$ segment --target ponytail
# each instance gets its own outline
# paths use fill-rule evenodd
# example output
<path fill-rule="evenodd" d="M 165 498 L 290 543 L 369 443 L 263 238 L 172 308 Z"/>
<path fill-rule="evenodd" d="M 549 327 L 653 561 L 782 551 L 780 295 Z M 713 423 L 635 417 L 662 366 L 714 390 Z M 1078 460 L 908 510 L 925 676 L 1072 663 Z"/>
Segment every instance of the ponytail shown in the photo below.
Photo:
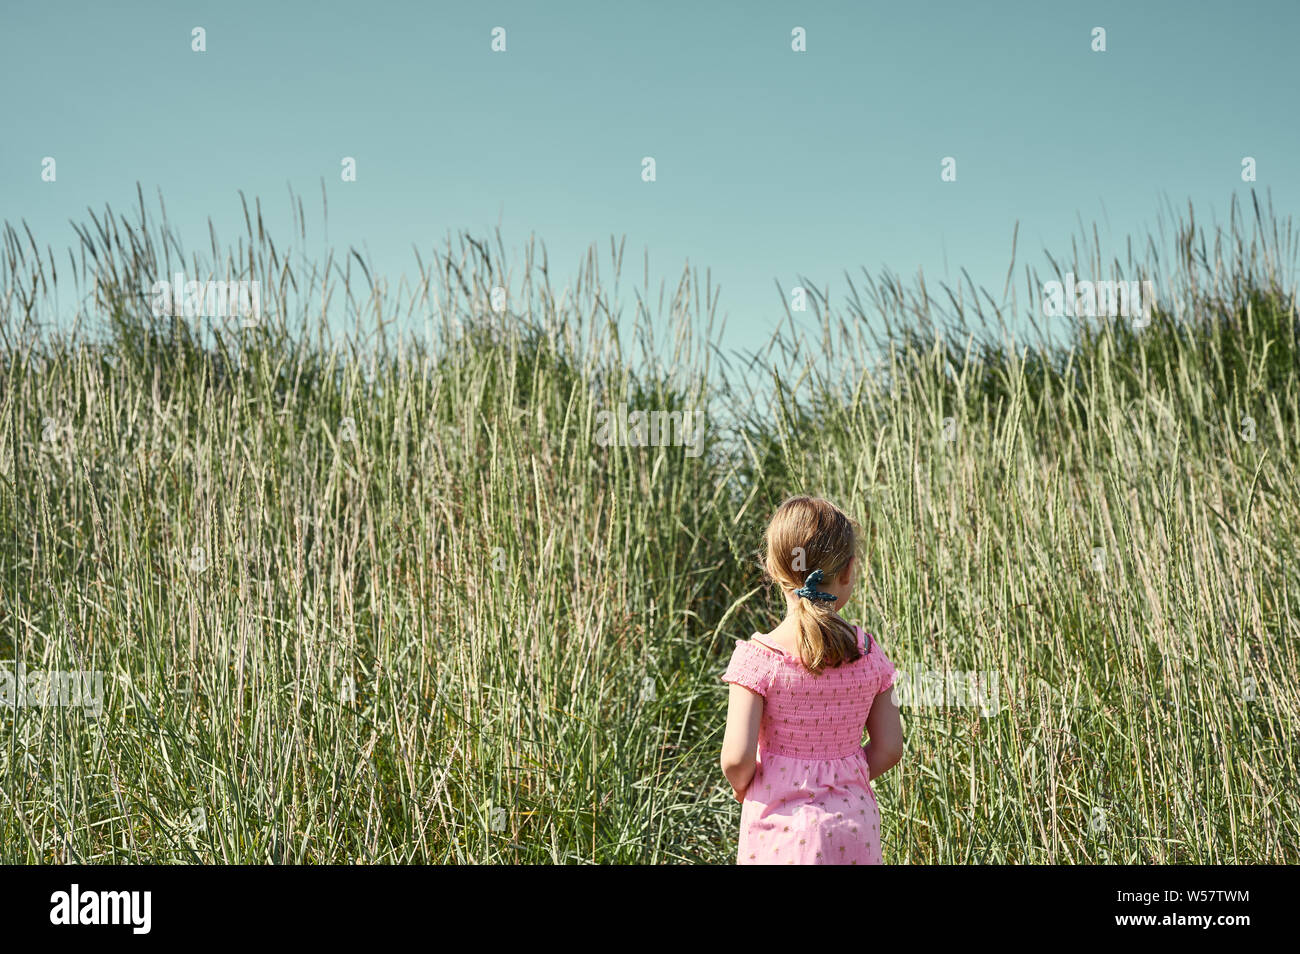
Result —
<path fill-rule="evenodd" d="M 857 554 L 859 539 L 858 526 L 839 508 L 823 498 L 801 496 L 790 498 L 778 508 L 767 528 L 764 567 L 767 578 L 796 597 L 795 615 L 798 631 L 798 654 L 805 667 L 815 674 L 857 659 L 862 655 L 855 629 L 839 616 L 834 607 L 837 597 L 818 589 L 817 584 L 844 571 Z M 804 574 L 807 563 L 812 563 L 815 569 Z"/>
<path fill-rule="evenodd" d="M 798 628 L 797 648 L 801 660 L 807 669 L 817 675 L 822 671 L 856 659 L 861 655 L 858 645 L 856 631 L 836 613 L 831 602 L 825 602 L 801 596 L 796 603 L 795 615 Z"/>

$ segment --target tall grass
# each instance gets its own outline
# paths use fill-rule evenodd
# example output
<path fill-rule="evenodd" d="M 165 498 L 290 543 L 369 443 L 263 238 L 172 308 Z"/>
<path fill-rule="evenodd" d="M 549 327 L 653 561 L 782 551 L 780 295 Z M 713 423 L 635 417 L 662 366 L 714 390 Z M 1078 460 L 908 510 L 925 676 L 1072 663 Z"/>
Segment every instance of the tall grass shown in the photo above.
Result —
<path fill-rule="evenodd" d="M 557 292 L 543 248 L 531 244 L 513 264 L 501 244 L 461 235 L 420 261 L 419 277 L 393 291 L 357 253 L 314 266 L 272 241 L 256 208 L 236 248 L 193 255 L 140 204 L 135 216 L 92 215 L 65 267 L 27 231 L 6 226 L 1 271 L 2 658 L 42 669 L 105 672 L 102 713 L 49 705 L 0 710 L 0 860 L 15 862 L 647 862 L 730 862 L 738 814 L 716 765 L 726 698 L 718 677 L 733 639 L 770 626 L 777 603 L 761 590 L 754 558 L 766 514 L 789 491 L 825 492 L 859 514 L 871 529 L 865 583 L 850 610 L 908 673 L 996 672 L 999 709 L 905 702 L 906 758 L 879 786 L 890 862 L 1293 862 L 1297 860 L 1297 574 L 1300 345 L 1290 232 L 1260 208 L 1208 234 L 1189 219 L 1126 272 L 1158 281 L 1161 304 L 1144 330 L 1122 321 L 1077 321 L 1061 339 L 1012 331 L 1032 306 L 1009 281 L 1002 296 L 866 276 L 741 360 L 717 349 L 716 289 L 694 272 L 654 295 L 647 274 L 622 311 L 623 247 L 592 251 Z M 268 305 L 257 327 L 152 316 L 138 289 L 182 266 L 191 276 L 260 279 Z M 622 402 L 634 409 L 704 411 L 708 448 L 601 446 L 595 420 Z M 49 321 L 60 287 L 82 304 L 70 330 Z M 1102 272 L 1097 248 L 1074 259 L 1075 272 Z M 493 287 L 510 289 L 503 311 L 490 304 Z"/>

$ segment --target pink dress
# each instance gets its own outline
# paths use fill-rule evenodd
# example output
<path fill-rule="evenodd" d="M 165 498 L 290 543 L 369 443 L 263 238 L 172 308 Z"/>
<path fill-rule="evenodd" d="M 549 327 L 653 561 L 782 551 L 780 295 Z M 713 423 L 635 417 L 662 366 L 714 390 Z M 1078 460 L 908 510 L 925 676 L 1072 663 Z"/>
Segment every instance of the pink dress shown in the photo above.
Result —
<path fill-rule="evenodd" d="M 894 685 L 895 668 L 876 643 L 857 626 L 859 649 L 868 643 L 870 649 L 856 661 L 823 671 L 819 677 L 809 673 L 799 658 L 763 642 L 738 640 L 722 681 L 744 686 L 765 698 L 758 745 L 758 767 L 742 804 L 737 864 L 882 864 L 879 811 L 869 778 L 869 767 L 861 747 L 863 730 L 875 696 Z"/>

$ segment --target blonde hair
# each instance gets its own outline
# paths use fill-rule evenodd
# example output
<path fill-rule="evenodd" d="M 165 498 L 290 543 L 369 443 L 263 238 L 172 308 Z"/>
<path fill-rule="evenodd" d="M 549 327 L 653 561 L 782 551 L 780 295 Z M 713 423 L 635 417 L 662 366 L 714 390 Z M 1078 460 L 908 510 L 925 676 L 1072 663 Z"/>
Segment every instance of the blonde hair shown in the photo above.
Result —
<path fill-rule="evenodd" d="M 767 578 L 781 587 L 783 593 L 803 587 L 808 576 L 820 569 L 825 580 L 830 581 L 843 571 L 858 552 L 860 537 L 857 525 L 845 512 L 828 500 L 809 496 L 794 496 L 784 501 L 773 514 L 765 534 L 766 550 L 763 566 Z M 805 667 L 815 674 L 861 657 L 855 629 L 838 615 L 829 601 L 800 597 L 796 605 L 799 656 Z"/>

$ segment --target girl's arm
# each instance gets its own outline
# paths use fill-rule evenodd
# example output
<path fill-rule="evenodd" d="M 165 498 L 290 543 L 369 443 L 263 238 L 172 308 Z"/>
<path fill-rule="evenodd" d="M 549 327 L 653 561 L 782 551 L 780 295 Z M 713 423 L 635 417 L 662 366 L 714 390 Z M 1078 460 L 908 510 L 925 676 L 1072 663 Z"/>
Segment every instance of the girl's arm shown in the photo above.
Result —
<path fill-rule="evenodd" d="M 743 800 L 744 794 L 755 774 L 757 763 L 757 747 L 764 702 L 763 697 L 741 685 L 731 683 L 729 693 L 728 714 L 721 755 L 721 768 L 732 787 L 738 801 Z"/>
<path fill-rule="evenodd" d="M 898 708 L 892 699 L 892 688 L 875 695 L 867 720 L 868 742 L 863 747 L 869 766 L 871 779 L 875 779 L 900 761 L 903 750 L 903 744 L 901 720 Z"/>

